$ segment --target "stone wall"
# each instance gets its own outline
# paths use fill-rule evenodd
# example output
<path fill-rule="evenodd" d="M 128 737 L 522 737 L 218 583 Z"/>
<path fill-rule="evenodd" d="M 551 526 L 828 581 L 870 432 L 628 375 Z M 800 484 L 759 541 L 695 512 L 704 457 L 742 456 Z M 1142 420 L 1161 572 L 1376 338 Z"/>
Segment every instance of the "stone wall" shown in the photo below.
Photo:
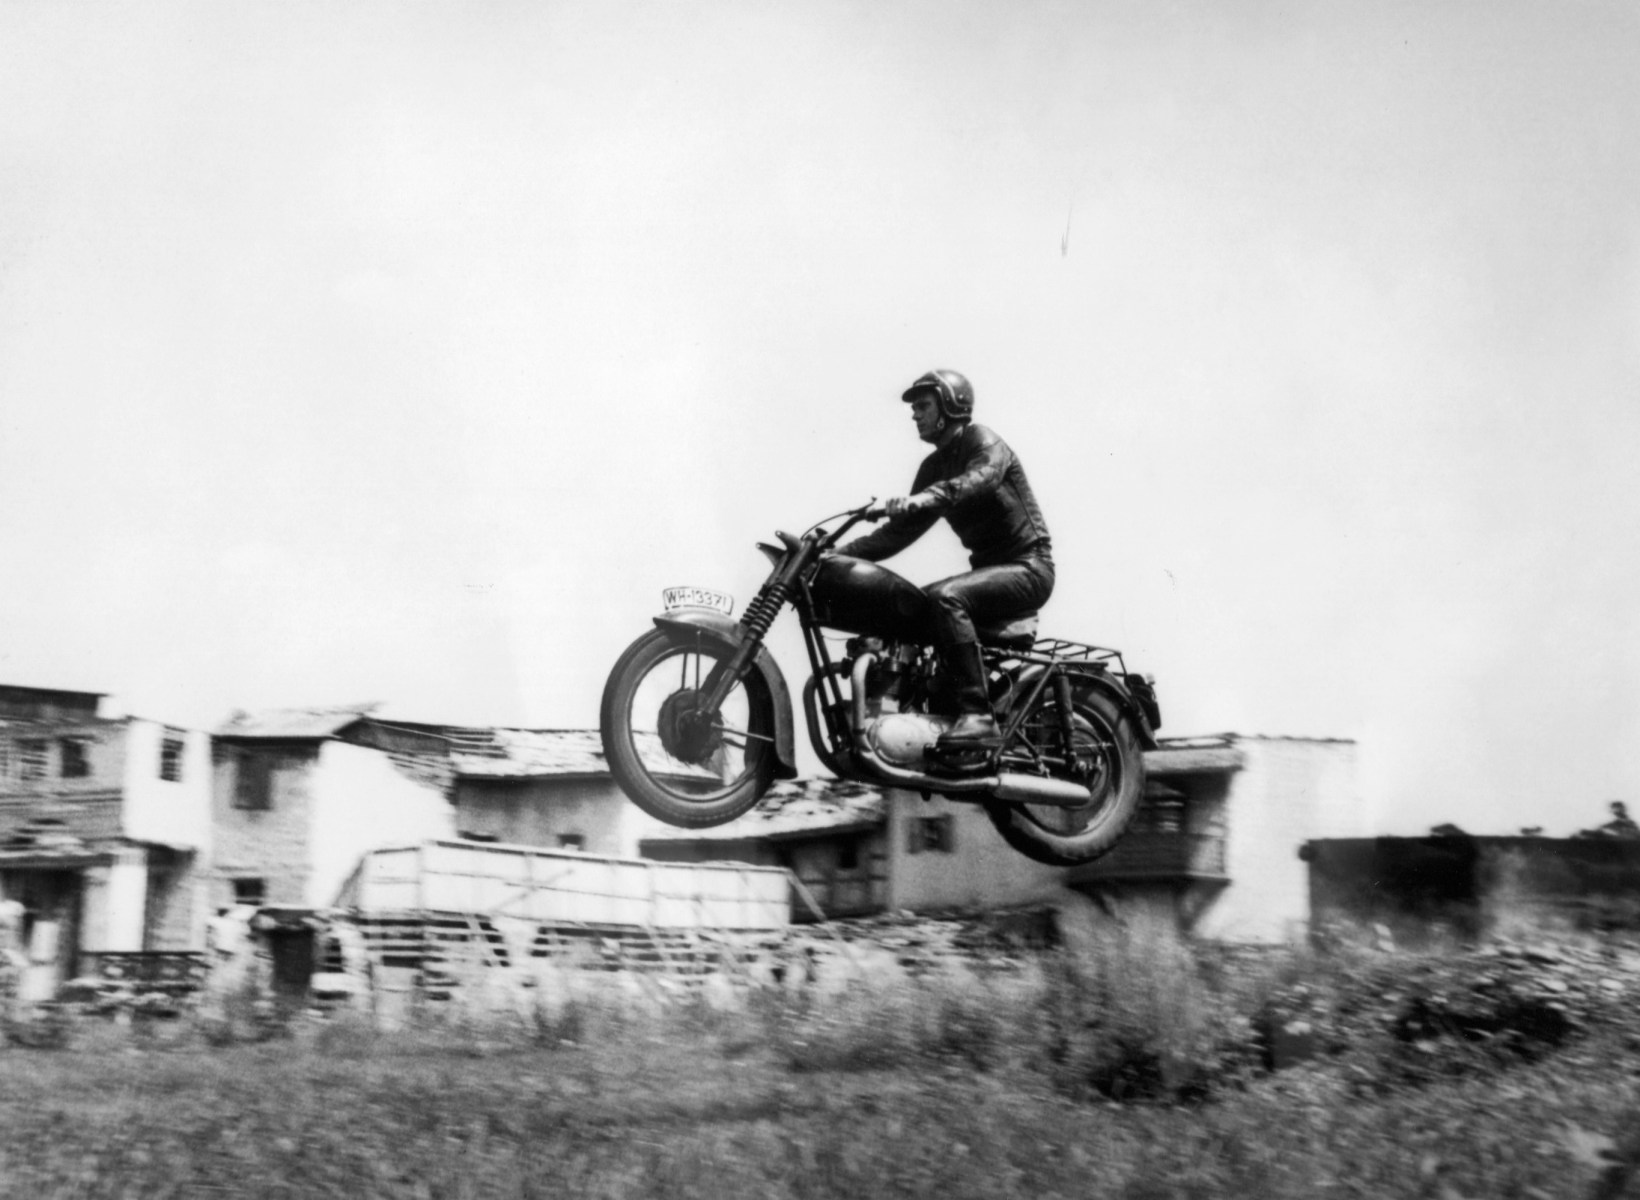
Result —
<path fill-rule="evenodd" d="M 233 904 L 233 880 L 252 878 L 266 880 L 263 903 L 301 906 L 306 902 L 310 872 L 312 775 L 318 759 L 318 744 L 243 744 L 218 741 L 213 756 L 211 906 L 213 910 Z M 269 773 L 267 808 L 242 808 L 236 801 L 242 772 L 265 767 Z M 252 765 L 254 755 L 263 758 L 263 765 Z"/>

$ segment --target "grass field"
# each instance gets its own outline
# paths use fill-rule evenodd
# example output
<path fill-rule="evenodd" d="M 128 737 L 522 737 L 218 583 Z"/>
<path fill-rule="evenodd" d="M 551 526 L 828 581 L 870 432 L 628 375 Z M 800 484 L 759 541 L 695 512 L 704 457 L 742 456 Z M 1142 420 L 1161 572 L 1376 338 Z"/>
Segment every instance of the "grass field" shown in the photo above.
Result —
<path fill-rule="evenodd" d="M 665 1007 L 584 1001 L 528 1018 L 443 1016 L 391 1034 L 344 1016 L 237 1034 L 185 1020 L 122 1028 L 100 1020 L 65 1026 L 55 1047 L 0 1050 L 0 1197 L 850 1197 L 1436 1197 L 1440 1198 L 1592 1196 L 1637 1102 L 1634 1052 L 1625 1026 L 1602 1026 L 1540 1058 L 1363 1087 L 1373 1047 L 1271 1074 L 1222 1049 L 1272 976 L 1226 984 L 1174 950 L 1113 963 L 1100 975 L 1060 975 L 1050 962 L 1033 984 L 1004 991 L 946 979 L 853 989 L 826 998 L 771 994 L 729 1013 L 686 1002 Z M 1272 966 L 1284 984 L 1314 964 Z M 1119 1104 L 1108 1095 L 1126 1077 L 1135 1098 Z M 1218 1065 L 1212 1080 L 1189 1068 L 1206 1056 Z"/>

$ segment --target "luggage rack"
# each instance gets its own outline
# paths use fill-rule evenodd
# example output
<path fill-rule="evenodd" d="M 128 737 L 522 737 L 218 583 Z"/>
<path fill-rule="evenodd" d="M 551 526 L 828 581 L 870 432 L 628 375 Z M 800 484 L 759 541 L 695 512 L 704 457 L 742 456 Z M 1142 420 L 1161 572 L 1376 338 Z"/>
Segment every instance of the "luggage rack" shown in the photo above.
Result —
<path fill-rule="evenodd" d="M 1127 667 L 1122 661 L 1122 652 L 1100 646 L 1091 646 L 1083 641 L 1069 641 L 1065 638 L 1039 638 L 1030 645 L 1030 649 L 1017 649 L 1005 652 L 1004 658 L 1017 662 L 1039 662 L 1045 666 L 1051 662 L 1077 662 L 1095 670 L 1110 670 L 1113 666 L 1118 677 L 1127 676 Z"/>
<path fill-rule="evenodd" d="M 1113 664 L 1118 674 L 1125 675 L 1126 669 L 1120 651 L 1064 639 L 1047 637 L 1037 639 L 1025 655 L 1082 662 L 1101 670 L 1109 669 Z"/>

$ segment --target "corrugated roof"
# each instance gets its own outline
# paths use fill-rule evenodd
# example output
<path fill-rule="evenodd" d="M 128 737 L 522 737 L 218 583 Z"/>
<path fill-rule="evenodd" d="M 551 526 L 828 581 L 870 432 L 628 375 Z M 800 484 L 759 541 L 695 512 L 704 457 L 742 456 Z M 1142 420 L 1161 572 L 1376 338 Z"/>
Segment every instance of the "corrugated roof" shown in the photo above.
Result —
<path fill-rule="evenodd" d="M 110 693 L 75 690 L 53 687 L 39 687 L 27 684 L 7 683 L 0 683 L 0 696 L 59 697 L 68 697 L 78 699 L 102 699 L 107 697 Z"/>
<path fill-rule="evenodd" d="M 1165 750 L 1224 748 L 1234 743 L 1236 734 L 1220 734 L 1179 737 L 1165 737 L 1158 739 L 1159 749 Z"/>
<path fill-rule="evenodd" d="M 1231 731 L 1217 734 L 1180 737 L 1165 737 L 1158 739 L 1162 749 L 1190 749 L 1232 745 L 1241 741 L 1266 741 L 1301 742 L 1327 744 L 1355 744 L 1356 738 L 1323 737 L 1300 735 L 1277 735 L 1250 733 L 1240 733 Z"/>
<path fill-rule="evenodd" d="M 1299 742 L 1321 744 L 1356 744 L 1357 739 L 1340 737 L 1326 737 L 1302 735 L 1281 735 L 1233 733 L 1224 735 L 1231 740 L 1244 741 Z"/>
<path fill-rule="evenodd" d="M 215 731 L 216 736 L 231 738 L 276 739 L 285 740 L 326 739 L 373 711 L 380 704 L 371 703 L 355 705 L 264 710 L 254 713 L 236 712 Z"/>
<path fill-rule="evenodd" d="M 104 717 L 87 714 L 64 714 L 56 716 L 35 717 L 8 715 L 0 715 L 0 730 L 14 728 L 21 732 L 56 730 L 66 732 L 77 729 L 92 729 L 128 725 L 133 717 Z"/>
<path fill-rule="evenodd" d="M 644 837 L 644 842 L 683 842 L 781 839 L 812 834 L 877 827 L 887 819 L 887 799 L 879 789 L 852 782 L 827 779 L 812 779 L 775 784 L 754 809 L 736 820 L 723 825 L 696 831 L 662 832 Z"/>

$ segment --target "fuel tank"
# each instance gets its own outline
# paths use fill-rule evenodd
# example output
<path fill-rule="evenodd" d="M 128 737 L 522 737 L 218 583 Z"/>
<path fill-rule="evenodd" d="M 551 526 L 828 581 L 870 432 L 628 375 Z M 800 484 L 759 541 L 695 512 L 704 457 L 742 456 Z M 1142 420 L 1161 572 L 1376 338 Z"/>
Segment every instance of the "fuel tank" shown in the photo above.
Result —
<path fill-rule="evenodd" d="M 822 561 L 810 586 L 818 620 L 824 626 L 846 632 L 920 643 L 934 640 L 929 602 L 920 588 L 888 569 L 866 560 L 835 554 Z"/>

